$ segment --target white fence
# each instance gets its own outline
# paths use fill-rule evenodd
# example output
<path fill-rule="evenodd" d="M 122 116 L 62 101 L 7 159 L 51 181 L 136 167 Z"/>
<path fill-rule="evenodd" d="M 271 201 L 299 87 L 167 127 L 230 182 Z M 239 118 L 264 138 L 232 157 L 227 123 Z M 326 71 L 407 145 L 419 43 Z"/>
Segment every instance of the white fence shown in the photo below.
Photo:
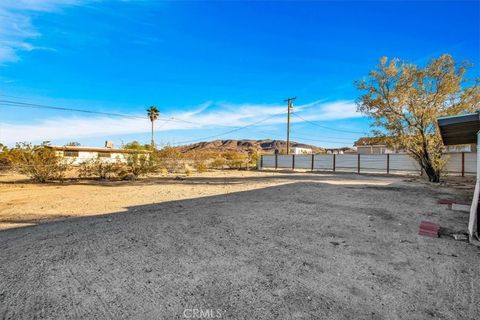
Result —
<path fill-rule="evenodd" d="M 337 155 L 262 155 L 259 164 L 259 169 L 304 169 L 314 171 L 350 172 L 363 173 L 381 173 L 416 174 L 420 174 L 421 170 L 419 165 L 412 157 L 407 154 L 390 154 L 376 155 L 354 154 L 341 154 Z M 446 155 L 447 159 L 447 163 L 443 170 L 446 174 L 466 176 L 476 174 L 476 158 L 477 153 L 450 153 Z"/>

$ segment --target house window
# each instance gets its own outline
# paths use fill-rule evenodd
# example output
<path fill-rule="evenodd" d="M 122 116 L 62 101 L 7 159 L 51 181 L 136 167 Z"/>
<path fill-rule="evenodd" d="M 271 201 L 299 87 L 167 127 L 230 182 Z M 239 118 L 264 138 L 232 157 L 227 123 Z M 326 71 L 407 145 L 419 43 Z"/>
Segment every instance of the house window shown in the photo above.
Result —
<path fill-rule="evenodd" d="M 64 151 L 64 156 L 67 157 L 78 157 L 79 155 L 79 151 Z"/>
<path fill-rule="evenodd" d="M 109 158 L 111 157 L 111 153 L 107 152 L 98 152 L 98 157 L 101 158 Z"/>

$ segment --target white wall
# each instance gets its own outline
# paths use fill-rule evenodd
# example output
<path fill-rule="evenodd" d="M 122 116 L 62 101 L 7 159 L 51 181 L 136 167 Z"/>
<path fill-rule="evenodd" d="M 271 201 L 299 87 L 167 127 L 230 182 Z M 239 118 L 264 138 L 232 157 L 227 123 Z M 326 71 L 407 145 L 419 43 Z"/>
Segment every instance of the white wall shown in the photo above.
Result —
<path fill-rule="evenodd" d="M 292 148 L 293 154 L 299 155 L 302 154 L 312 154 L 312 152 L 313 152 L 311 148 L 304 148 L 298 147 L 294 147 Z"/>
<path fill-rule="evenodd" d="M 98 157 L 98 152 L 79 151 L 79 156 L 77 157 L 63 157 L 67 162 L 74 165 L 78 165 L 84 162 L 97 159 L 102 161 L 105 162 L 110 163 L 118 161 L 125 162 L 126 160 L 126 154 L 122 153 L 111 153 L 111 157 L 110 158 L 102 157 Z M 56 154 L 63 156 L 63 153 L 64 152 L 60 151 Z"/>
<path fill-rule="evenodd" d="M 407 154 L 384 154 L 380 155 L 360 155 L 360 172 L 371 173 L 387 173 L 387 158 L 390 173 L 420 173 L 420 167 L 416 160 Z M 335 171 L 352 172 L 357 172 L 358 168 L 358 155 L 344 154 L 335 155 Z M 447 154 L 447 163 L 444 169 L 444 173 L 451 174 L 460 175 L 462 167 L 462 153 Z M 333 171 L 334 155 L 314 155 L 314 170 Z M 465 175 L 471 175 L 476 173 L 476 165 L 477 153 L 464 153 L 464 171 Z M 312 155 L 295 155 L 295 169 L 304 169 L 311 170 L 312 166 Z M 292 169 L 292 155 L 278 155 L 277 160 L 277 169 Z M 263 155 L 260 164 L 264 168 L 275 168 L 275 155 Z"/>

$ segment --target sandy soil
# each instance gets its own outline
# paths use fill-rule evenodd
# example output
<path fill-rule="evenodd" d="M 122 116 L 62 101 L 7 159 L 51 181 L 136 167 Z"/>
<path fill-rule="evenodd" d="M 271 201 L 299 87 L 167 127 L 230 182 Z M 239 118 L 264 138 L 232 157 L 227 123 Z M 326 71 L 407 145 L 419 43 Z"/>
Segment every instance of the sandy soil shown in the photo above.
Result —
<path fill-rule="evenodd" d="M 0 219 L 4 230 L 0 232 L 0 319 L 150 319 L 193 318 L 195 311 L 227 319 L 473 319 L 480 314 L 480 251 L 478 247 L 443 236 L 438 239 L 417 236 L 418 225 L 421 220 L 437 222 L 448 230 L 465 230 L 469 214 L 449 210 L 436 202 L 440 197 L 464 201 L 472 195 L 470 187 L 457 183 L 438 186 L 410 179 L 343 174 L 225 172 L 189 177 L 184 180 L 157 178 L 134 182 L 89 182 L 43 185 L 12 183 L 5 176 L 0 187 Z"/>
<path fill-rule="evenodd" d="M 10 174 L 0 175 L 0 230 L 22 226 L 32 225 L 45 221 L 126 211 L 130 206 L 151 204 L 169 201 L 202 197 L 255 189 L 273 185 L 292 182 L 285 178 L 285 174 L 270 172 L 236 171 L 216 171 L 188 176 L 179 176 L 144 178 L 136 181 L 106 181 L 92 180 L 66 181 L 62 183 L 55 183 L 39 184 L 29 183 L 25 176 Z"/>

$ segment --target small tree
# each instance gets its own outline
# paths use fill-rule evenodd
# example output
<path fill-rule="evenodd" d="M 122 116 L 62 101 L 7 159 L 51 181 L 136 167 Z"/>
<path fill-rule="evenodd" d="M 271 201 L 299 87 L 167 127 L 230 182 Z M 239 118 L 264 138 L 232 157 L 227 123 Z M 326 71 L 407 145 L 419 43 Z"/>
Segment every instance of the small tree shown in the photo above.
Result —
<path fill-rule="evenodd" d="M 400 63 L 398 59 L 389 60 L 385 57 L 381 59 L 376 69 L 370 72 L 367 80 L 357 81 L 357 87 L 364 93 L 357 101 L 358 110 L 374 119 L 374 126 L 383 129 L 374 131 L 376 135 L 388 135 L 391 143 L 408 151 L 418 162 L 431 182 L 439 182 L 441 170 L 445 162 L 442 156 L 443 146 L 437 125 L 437 117 L 446 116 L 475 111 L 480 107 L 480 92 L 477 84 L 466 88 L 467 82 L 464 77 L 468 64 L 457 65 L 450 55 L 445 54 L 431 61 L 426 67 L 422 68 L 412 64 Z"/>
<path fill-rule="evenodd" d="M 68 167 L 68 163 L 65 162 L 62 157 L 56 155 L 55 150 L 44 144 L 38 146 L 34 146 L 28 143 L 18 143 L 14 149 L 10 150 L 9 155 L 13 165 L 20 173 L 25 174 L 35 181 L 43 183 L 49 180 L 62 180 Z"/>
<path fill-rule="evenodd" d="M 123 147 L 124 149 L 135 150 L 149 150 L 151 149 L 151 145 L 146 144 L 142 144 L 139 142 L 135 140 L 134 141 L 124 144 Z"/>

